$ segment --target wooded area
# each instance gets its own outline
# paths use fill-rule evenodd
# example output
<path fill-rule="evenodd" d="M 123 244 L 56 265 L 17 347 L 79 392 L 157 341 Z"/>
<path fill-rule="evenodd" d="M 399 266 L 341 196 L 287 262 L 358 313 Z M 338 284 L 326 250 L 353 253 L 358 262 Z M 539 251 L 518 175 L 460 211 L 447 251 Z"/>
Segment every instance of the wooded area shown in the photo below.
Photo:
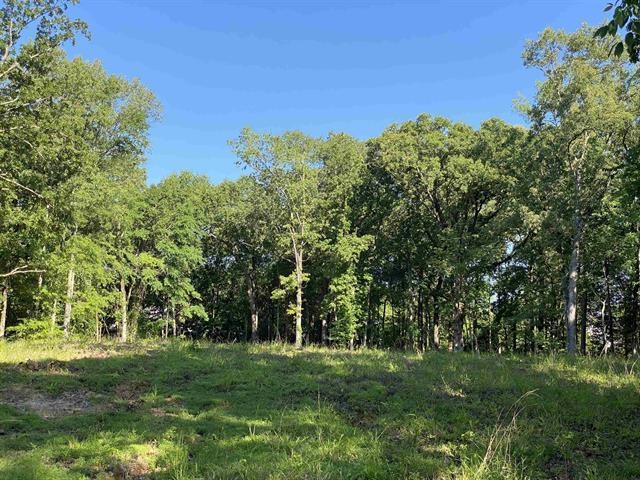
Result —
<path fill-rule="evenodd" d="M 425 114 L 404 123 L 391 125 L 377 137 L 363 142 L 341 132 L 316 139 L 301 132 L 259 133 L 247 128 L 229 143 L 247 175 L 214 185 L 207 178 L 186 172 L 169 176 L 157 185 L 146 185 L 144 164 L 149 124 L 159 115 L 158 101 L 142 84 L 108 74 L 100 64 L 67 58 L 60 45 L 86 33 L 86 25 L 66 16 L 66 1 L 5 2 L 0 11 L 0 279 L 2 286 L 0 337 L 117 336 L 124 342 L 138 336 L 180 336 L 229 341 L 292 341 L 299 347 L 309 344 L 532 353 L 566 350 L 586 354 L 636 354 L 640 340 L 640 94 L 638 68 L 623 54 L 611 57 L 611 39 L 594 36 L 595 29 L 586 26 L 573 33 L 547 30 L 525 46 L 524 65 L 542 72 L 535 97 L 519 104 L 527 128 L 490 118 L 478 128 Z"/>

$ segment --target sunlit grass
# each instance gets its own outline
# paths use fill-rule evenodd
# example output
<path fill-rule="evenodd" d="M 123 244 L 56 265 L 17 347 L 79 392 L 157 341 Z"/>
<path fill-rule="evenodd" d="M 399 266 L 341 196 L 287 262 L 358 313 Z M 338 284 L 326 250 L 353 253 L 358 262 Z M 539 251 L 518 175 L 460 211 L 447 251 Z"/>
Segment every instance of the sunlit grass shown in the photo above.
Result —
<path fill-rule="evenodd" d="M 484 355 L 433 353 L 422 354 L 375 350 L 349 351 L 312 347 L 299 352 L 287 345 L 218 345 L 177 341 L 159 344 L 145 342 L 131 346 L 16 342 L 0 343 L 0 478 L 23 479 L 147 478 L 170 479 L 268 478 L 276 479 L 399 478 L 533 479 L 544 478 L 640 478 L 640 376 L 632 361 L 554 357 L 503 357 Z M 70 402 L 69 411 L 39 410 L 25 406 L 26 394 L 41 403 Z"/>

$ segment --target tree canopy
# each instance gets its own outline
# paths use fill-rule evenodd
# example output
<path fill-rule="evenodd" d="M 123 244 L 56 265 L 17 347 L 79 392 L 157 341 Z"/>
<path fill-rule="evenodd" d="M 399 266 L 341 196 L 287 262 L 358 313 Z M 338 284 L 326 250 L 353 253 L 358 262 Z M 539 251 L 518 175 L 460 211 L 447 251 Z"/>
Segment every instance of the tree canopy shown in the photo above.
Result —
<path fill-rule="evenodd" d="M 527 126 L 515 126 L 493 117 L 477 127 L 426 114 L 388 127 L 376 137 L 362 141 L 339 131 L 315 138 L 299 131 L 268 133 L 245 129 L 230 144 L 246 174 L 217 184 L 189 172 L 170 175 L 156 185 L 148 185 L 144 163 L 149 141 L 149 124 L 158 118 L 159 102 L 141 83 L 109 74 L 100 64 L 68 58 L 60 46 L 87 30 L 83 22 L 67 17 L 68 1 L 6 1 L 0 12 L 0 278 L 2 283 L 0 336 L 112 336 L 126 342 L 135 337 L 176 336 L 233 341 L 293 341 L 297 347 L 312 344 L 510 352 L 573 351 L 635 353 L 640 339 L 640 169 L 640 102 L 637 68 L 627 62 L 599 31 L 586 26 L 572 33 L 547 29 L 524 47 L 523 63 L 543 76 L 532 99 L 521 106 Z M 622 41 L 632 61 L 637 61 L 637 1 L 615 4 L 614 27 L 629 30 Z"/>

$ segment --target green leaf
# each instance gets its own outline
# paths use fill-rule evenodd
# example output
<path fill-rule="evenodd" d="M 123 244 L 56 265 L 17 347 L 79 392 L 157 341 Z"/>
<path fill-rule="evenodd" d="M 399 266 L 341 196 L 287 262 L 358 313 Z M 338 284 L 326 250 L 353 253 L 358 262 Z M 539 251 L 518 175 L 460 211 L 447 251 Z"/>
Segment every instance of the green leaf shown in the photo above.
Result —
<path fill-rule="evenodd" d="M 624 50 L 624 46 L 622 42 L 619 42 L 615 45 L 614 50 L 614 54 L 616 57 L 620 57 L 622 54 Z"/>
<path fill-rule="evenodd" d="M 617 26 L 621 28 L 626 24 L 629 18 L 629 14 L 624 10 L 619 7 L 617 7 L 615 12 L 614 17 L 613 19 Z"/>
<path fill-rule="evenodd" d="M 606 12 L 612 9 L 613 8 L 613 4 L 612 3 L 608 3 L 604 10 L 604 12 Z"/>
<path fill-rule="evenodd" d="M 632 49 L 632 48 L 634 44 L 634 36 L 632 32 L 628 32 L 625 37 L 624 41 L 626 45 L 628 50 Z"/>

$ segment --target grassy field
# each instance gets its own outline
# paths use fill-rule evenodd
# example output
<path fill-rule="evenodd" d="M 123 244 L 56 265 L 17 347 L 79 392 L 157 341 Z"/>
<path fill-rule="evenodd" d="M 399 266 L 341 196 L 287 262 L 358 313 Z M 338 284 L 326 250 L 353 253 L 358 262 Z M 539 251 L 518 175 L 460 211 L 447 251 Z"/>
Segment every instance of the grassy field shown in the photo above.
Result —
<path fill-rule="evenodd" d="M 284 346 L 213 345 L 182 342 L 125 346 L 56 345 L 17 342 L 0 344 L 0 479 L 203 479 L 246 478 L 300 479 L 375 478 L 553 478 L 640 479 L 640 378 L 633 362 L 545 357 L 504 357 L 438 353 L 416 354 L 370 350 L 352 352 L 313 348 L 300 352 Z"/>

